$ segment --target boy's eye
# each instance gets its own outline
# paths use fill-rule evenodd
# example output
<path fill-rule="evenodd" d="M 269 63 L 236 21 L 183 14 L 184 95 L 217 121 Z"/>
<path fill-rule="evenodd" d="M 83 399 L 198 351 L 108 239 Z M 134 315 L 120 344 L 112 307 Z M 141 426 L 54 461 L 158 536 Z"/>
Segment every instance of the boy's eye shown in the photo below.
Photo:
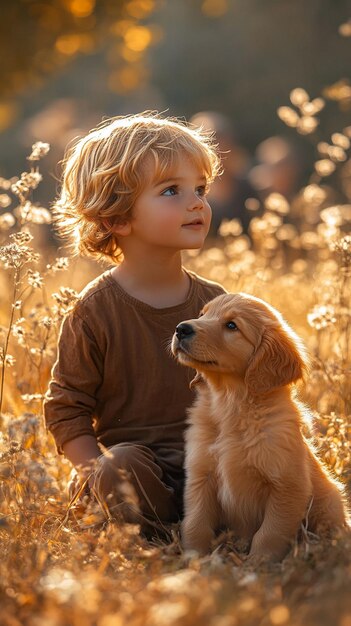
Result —
<path fill-rule="evenodd" d="M 207 191 L 207 187 L 204 185 L 202 186 L 201 186 L 197 188 L 197 192 L 199 196 L 203 196 L 206 195 Z"/>
<path fill-rule="evenodd" d="M 164 190 L 161 194 L 162 195 L 171 196 L 176 195 L 177 191 L 177 186 L 175 185 L 173 185 Z"/>

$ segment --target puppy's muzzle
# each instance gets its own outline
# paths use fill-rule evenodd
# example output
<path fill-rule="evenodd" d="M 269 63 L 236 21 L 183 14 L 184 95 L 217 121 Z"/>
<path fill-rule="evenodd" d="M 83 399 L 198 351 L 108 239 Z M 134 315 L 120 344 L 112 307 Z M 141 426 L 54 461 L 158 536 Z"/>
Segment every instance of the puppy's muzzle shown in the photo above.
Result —
<path fill-rule="evenodd" d="M 188 323 L 183 322 L 179 324 L 178 324 L 175 330 L 176 338 L 180 341 L 184 339 L 188 339 L 189 338 L 195 334 L 195 330 L 192 326 L 192 325 Z"/>

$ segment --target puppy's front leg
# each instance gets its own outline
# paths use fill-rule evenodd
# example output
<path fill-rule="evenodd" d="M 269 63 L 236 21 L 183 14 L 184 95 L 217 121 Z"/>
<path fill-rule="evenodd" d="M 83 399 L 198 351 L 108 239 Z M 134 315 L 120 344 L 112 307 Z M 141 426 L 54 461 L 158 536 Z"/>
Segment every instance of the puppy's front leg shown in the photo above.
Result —
<path fill-rule="evenodd" d="M 216 477 L 214 460 L 208 450 L 208 446 L 200 444 L 205 442 L 198 429 L 192 428 L 188 430 L 188 441 L 185 464 L 186 472 L 185 495 L 184 494 L 185 516 L 181 526 L 182 544 L 185 549 L 198 551 L 202 556 L 211 550 L 211 543 L 220 520 L 220 508 L 217 496 L 218 487 Z"/>
<path fill-rule="evenodd" d="M 281 560 L 286 555 L 294 540 L 298 529 L 307 509 L 309 498 L 309 494 L 308 489 L 301 488 L 301 485 L 285 484 L 283 489 L 276 489 L 271 492 L 267 502 L 263 523 L 253 538 L 249 555 L 249 559 L 253 561 L 257 559 L 266 558 L 273 560 Z"/>
<path fill-rule="evenodd" d="M 211 548 L 211 543 L 215 536 L 215 529 L 219 524 L 216 482 L 213 477 L 207 473 L 206 475 L 194 477 L 189 476 L 188 483 L 185 489 L 185 516 L 181 526 L 182 543 L 185 550 L 196 550 L 201 555 L 207 554 Z"/>

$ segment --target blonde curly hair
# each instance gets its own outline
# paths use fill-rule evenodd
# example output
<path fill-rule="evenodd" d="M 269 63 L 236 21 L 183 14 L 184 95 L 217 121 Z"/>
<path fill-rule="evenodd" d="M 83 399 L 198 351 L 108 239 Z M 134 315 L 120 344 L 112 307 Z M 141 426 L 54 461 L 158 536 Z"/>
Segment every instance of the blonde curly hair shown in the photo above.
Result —
<path fill-rule="evenodd" d="M 172 117 L 162 117 L 157 112 L 146 111 L 138 115 L 120 116 L 106 119 L 84 137 L 80 138 L 67 150 L 63 159 L 63 173 L 61 190 L 52 207 L 54 225 L 60 237 L 68 239 L 75 255 L 80 253 L 101 260 L 109 260 L 115 263 L 121 261 L 123 257 L 113 226 L 131 219 L 134 203 L 147 184 L 160 175 L 167 174 L 181 154 L 187 154 L 206 175 L 208 185 L 220 173 L 221 163 L 212 134 L 195 127 L 191 128 L 184 122 Z M 152 158 L 154 167 L 149 166 Z"/>

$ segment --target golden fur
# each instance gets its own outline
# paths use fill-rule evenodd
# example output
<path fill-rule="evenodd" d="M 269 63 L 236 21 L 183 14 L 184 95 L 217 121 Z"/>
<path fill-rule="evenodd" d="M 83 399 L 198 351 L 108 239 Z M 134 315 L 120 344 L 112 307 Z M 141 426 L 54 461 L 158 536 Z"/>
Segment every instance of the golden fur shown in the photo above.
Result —
<path fill-rule="evenodd" d="M 249 558 L 281 559 L 286 554 L 308 512 L 307 522 L 309 530 L 317 534 L 329 533 L 347 525 L 347 512 L 342 486 L 331 475 L 318 458 L 312 446 L 302 435 L 303 413 L 308 410 L 294 398 L 291 384 L 302 378 L 306 368 L 307 358 L 300 340 L 275 309 L 263 301 L 250 295 L 240 293 L 221 295 L 205 305 L 198 319 L 188 320 L 178 326 L 172 341 L 172 351 L 181 364 L 195 368 L 199 372 L 191 384 L 197 384 L 197 398 L 188 412 L 189 427 L 186 432 L 186 456 L 185 515 L 182 525 L 182 539 L 185 549 L 195 549 L 201 554 L 207 553 L 217 530 L 225 526 L 250 543 Z"/>

